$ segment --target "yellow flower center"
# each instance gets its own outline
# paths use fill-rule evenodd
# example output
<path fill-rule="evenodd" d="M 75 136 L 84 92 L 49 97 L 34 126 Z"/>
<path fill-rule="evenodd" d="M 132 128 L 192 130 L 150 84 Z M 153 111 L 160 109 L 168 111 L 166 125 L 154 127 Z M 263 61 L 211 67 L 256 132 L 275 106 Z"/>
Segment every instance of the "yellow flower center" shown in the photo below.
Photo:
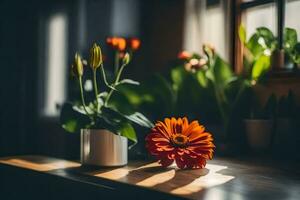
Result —
<path fill-rule="evenodd" d="M 182 134 L 174 134 L 171 139 L 174 145 L 177 146 L 181 147 L 186 146 L 186 145 L 189 141 L 189 138 L 186 136 Z"/>

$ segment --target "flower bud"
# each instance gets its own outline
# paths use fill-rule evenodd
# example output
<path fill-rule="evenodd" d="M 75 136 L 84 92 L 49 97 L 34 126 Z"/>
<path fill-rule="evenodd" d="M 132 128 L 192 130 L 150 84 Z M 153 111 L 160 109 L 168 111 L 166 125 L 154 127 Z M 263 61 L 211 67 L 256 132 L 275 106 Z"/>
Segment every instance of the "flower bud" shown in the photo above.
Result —
<path fill-rule="evenodd" d="M 209 44 L 205 44 L 203 45 L 203 49 L 204 53 L 208 56 L 206 57 L 210 57 L 209 58 L 214 56 L 215 54 L 215 49 L 213 45 Z"/>
<path fill-rule="evenodd" d="M 75 76 L 81 77 L 83 74 L 83 65 L 81 57 L 77 52 L 75 55 L 74 63 L 72 65 L 72 71 Z"/>
<path fill-rule="evenodd" d="M 100 46 L 98 46 L 95 42 L 93 46 L 90 50 L 90 65 L 93 70 L 96 70 L 102 63 L 103 62 L 101 50 Z"/>
<path fill-rule="evenodd" d="M 126 53 L 123 58 L 123 65 L 127 65 L 130 61 L 130 57 L 129 53 Z"/>

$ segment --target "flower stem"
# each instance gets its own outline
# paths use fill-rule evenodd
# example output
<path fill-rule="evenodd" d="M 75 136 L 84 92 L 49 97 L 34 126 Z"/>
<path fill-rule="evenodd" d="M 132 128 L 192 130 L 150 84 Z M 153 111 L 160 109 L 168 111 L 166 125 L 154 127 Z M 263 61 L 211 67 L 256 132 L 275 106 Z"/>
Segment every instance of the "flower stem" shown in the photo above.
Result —
<path fill-rule="evenodd" d="M 103 80 L 106 86 L 110 88 L 111 89 L 115 90 L 115 88 L 114 88 L 110 85 L 109 84 L 106 78 L 105 70 L 104 69 L 103 64 L 100 65 L 102 66 L 100 66 L 103 78 Z"/>
<path fill-rule="evenodd" d="M 123 64 L 119 70 L 113 85 L 115 87 L 118 83 L 120 79 L 122 73 L 126 65 L 127 64 Z M 113 91 L 116 89 L 112 89 L 112 87 L 106 98 L 105 102 L 105 106 L 109 105 L 108 104 L 109 98 L 110 100 L 112 93 L 113 95 Z"/>
<path fill-rule="evenodd" d="M 99 108 L 98 95 L 97 79 L 96 75 L 97 69 L 94 69 L 93 72 L 93 76 L 94 90 L 96 101 L 97 112 L 99 112 Z"/>
<path fill-rule="evenodd" d="M 90 116 L 90 115 L 86 108 L 86 105 L 83 92 L 82 79 L 82 77 L 77 78 L 79 79 L 80 91 L 82 104 L 85 111 L 88 116 Z"/>
<path fill-rule="evenodd" d="M 118 73 L 114 84 L 117 84 L 119 82 L 122 72 L 124 69 L 126 65 L 127 64 L 123 64 L 120 69 Z"/>

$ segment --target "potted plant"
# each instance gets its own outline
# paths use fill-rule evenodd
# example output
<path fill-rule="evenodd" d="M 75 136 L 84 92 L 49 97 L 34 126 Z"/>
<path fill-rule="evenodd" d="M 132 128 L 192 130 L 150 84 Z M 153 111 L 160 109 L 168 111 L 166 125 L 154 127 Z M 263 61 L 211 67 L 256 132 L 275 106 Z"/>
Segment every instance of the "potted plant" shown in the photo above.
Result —
<path fill-rule="evenodd" d="M 62 108 L 60 120 L 63 128 L 69 132 L 81 132 L 81 163 L 84 164 L 102 166 L 119 166 L 126 165 L 128 161 L 127 155 L 128 139 L 134 144 L 138 141 L 133 124 L 149 128 L 151 128 L 153 125 L 144 115 L 138 112 L 123 113 L 116 107 L 110 104 L 110 99 L 114 92 L 118 92 L 118 87 L 124 84 L 130 84 L 139 85 L 139 83 L 130 79 L 121 79 L 122 73 L 125 68 L 129 63 L 133 55 L 133 51 L 137 49 L 139 45 L 139 40 L 134 38 L 126 41 L 124 38 L 108 38 L 107 42 L 115 49 L 116 58 L 115 61 L 115 72 L 113 77 L 113 81 L 110 85 L 107 80 L 103 62 L 101 48 L 95 43 L 90 50 L 90 57 L 89 62 L 82 59 L 80 55 L 76 52 L 72 69 L 72 73 L 78 80 L 80 92 L 80 103 L 65 103 Z M 88 69 L 85 69 L 85 65 L 89 65 L 92 73 L 94 97 L 92 101 L 86 103 L 85 92 L 83 88 L 83 76 Z M 99 92 L 97 77 L 98 71 L 101 71 L 102 78 L 106 91 Z"/>
<path fill-rule="evenodd" d="M 255 33 L 250 36 L 249 40 L 247 40 L 246 30 L 242 24 L 239 29 L 239 37 L 241 41 L 245 47 L 243 52 L 244 54 L 243 65 L 244 63 L 244 74 L 251 78 L 252 80 L 256 81 L 269 71 L 271 65 L 276 68 L 282 60 L 282 55 L 284 58 L 284 64 L 286 69 L 290 69 L 297 68 L 300 63 L 300 43 L 297 38 L 297 34 L 296 30 L 288 27 L 284 29 L 283 42 L 283 49 L 281 50 L 278 49 L 278 40 L 274 35 L 271 30 L 265 27 L 258 27 Z"/>
<path fill-rule="evenodd" d="M 237 116 L 241 115 L 241 109 L 237 110 L 240 105 L 246 91 L 249 86 L 248 81 L 239 76 L 234 74 L 230 65 L 224 60 L 221 57 L 211 45 L 207 44 L 203 46 L 203 53 L 201 54 L 184 51 L 178 55 L 179 60 L 178 65 L 171 70 L 171 77 L 173 88 L 177 97 L 176 108 L 185 108 L 176 112 L 185 112 L 184 114 L 191 117 L 198 118 L 207 123 L 210 130 L 214 130 L 214 135 L 216 142 L 220 148 L 222 153 L 228 153 L 233 147 L 231 138 L 233 134 L 232 128 L 237 128 L 236 123 Z"/>
<path fill-rule="evenodd" d="M 248 143 L 251 149 L 258 152 L 260 151 L 267 150 L 269 149 L 271 142 L 273 127 L 275 113 L 276 107 L 276 98 L 274 94 L 272 94 L 267 101 L 264 107 L 259 106 L 257 102 L 255 101 L 253 102 L 254 106 L 252 106 L 250 114 L 250 118 L 244 120 L 245 128 L 246 135 Z"/>

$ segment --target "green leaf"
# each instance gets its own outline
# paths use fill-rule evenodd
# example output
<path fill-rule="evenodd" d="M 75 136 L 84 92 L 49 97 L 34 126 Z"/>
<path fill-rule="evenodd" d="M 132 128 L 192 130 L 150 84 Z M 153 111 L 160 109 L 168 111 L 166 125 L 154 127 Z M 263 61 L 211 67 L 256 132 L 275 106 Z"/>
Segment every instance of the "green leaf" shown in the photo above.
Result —
<path fill-rule="evenodd" d="M 268 56 L 262 55 L 262 57 L 261 55 L 255 63 L 254 63 L 252 71 L 252 79 L 257 80 L 270 68 L 270 57 Z"/>
<path fill-rule="evenodd" d="M 112 107 L 103 107 L 102 110 L 102 114 L 107 116 L 108 114 L 109 116 L 108 118 L 114 119 L 118 119 L 120 121 L 124 121 L 124 119 L 129 120 L 127 121 L 132 122 L 140 126 L 148 128 L 152 128 L 154 126 L 152 122 L 147 119 L 142 113 L 136 112 L 129 114 L 125 114 L 120 112 Z"/>
<path fill-rule="evenodd" d="M 120 83 L 119 81 L 117 85 L 124 84 L 141 85 L 140 84 L 138 81 L 136 81 L 129 79 L 124 79 L 120 81 Z"/>
<path fill-rule="evenodd" d="M 205 71 L 203 70 L 198 70 L 196 74 L 196 77 L 199 84 L 204 88 L 206 88 L 208 85 L 208 80 L 205 75 Z"/>
<path fill-rule="evenodd" d="M 88 116 L 82 113 L 75 109 L 74 109 L 73 105 L 69 103 L 65 103 L 62 107 L 60 118 L 60 122 L 62 126 L 66 131 L 74 133 L 80 131 L 80 129 L 87 128 L 91 125 L 91 122 Z"/>
<path fill-rule="evenodd" d="M 103 129 L 104 128 L 107 129 L 119 135 L 126 137 L 135 143 L 137 142 L 137 138 L 134 129 L 127 118 L 117 111 L 109 107 L 102 107 L 101 111 L 103 112 L 100 114 L 99 115 L 100 123 L 102 118 L 103 120 L 106 122 L 101 124 Z"/>
<path fill-rule="evenodd" d="M 135 113 L 128 115 L 124 115 L 124 117 L 131 121 L 132 122 L 133 122 L 143 127 L 150 128 L 152 128 L 154 126 L 152 122 L 147 119 L 142 113 L 136 112 Z"/>
<path fill-rule="evenodd" d="M 292 53 L 292 58 L 294 63 L 299 64 L 300 64 L 300 43 L 298 42 L 294 47 Z"/>
<path fill-rule="evenodd" d="M 137 138 L 136 133 L 133 127 L 130 123 L 120 123 L 118 127 L 118 130 L 120 135 L 125 137 L 132 141 L 135 145 L 137 142 Z M 130 148 L 132 147 L 131 145 Z"/>
<path fill-rule="evenodd" d="M 296 45 L 297 41 L 297 33 L 295 29 L 289 28 L 285 28 L 284 31 L 284 48 L 288 51 L 289 51 Z"/>
<path fill-rule="evenodd" d="M 260 27 L 256 29 L 259 36 L 264 39 L 265 43 L 266 44 L 268 48 L 272 48 L 274 41 L 276 40 L 272 32 L 272 31 L 265 27 Z"/>
<path fill-rule="evenodd" d="M 246 32 L 245 28 L 243 24 L 242 23 L 239 27 L 239 37 L 241 41 L 241 42 L 245 44 L 246 42 L 246 38 L 247 40 L 246 36 Z"/>
<path fill-rule="evenodd" d="M 265 49 L 259 42 L 259 40 L 260 36 L 256 33 L 252 35 L 246 45 L 246 46 L 252 54 L 254 58 L 254 60 L 257 60 L 263 53 Z"/>
<path fill-rule="evenodd" d="M 97 97 L 104 98 L 108 95 L 108 92 L 102 92 L 97 95 L 99 96 Z"/>
<path fill-rule="evenodd" d="M 229 65 L 222 59 L 218 56 L 217 57 L 215 63 L 213 67 L 213 71 L 215 80 L 214 80 L 216 84 L 220 86 L 221 87 L 225 87 L 229 82 L 232 78 L 233 77 L 233 73 Z"/>
<path fill-rule="evenodd" d="M 171 71 L 171 77 L 173 84 L 173 88 L 176 90 L 178 90 L 182 85 L 184 81 L 184 80 L 188 73 L 186 71 L 183 66 L 176 66 L 178 67 L 174 67 Z"/>

